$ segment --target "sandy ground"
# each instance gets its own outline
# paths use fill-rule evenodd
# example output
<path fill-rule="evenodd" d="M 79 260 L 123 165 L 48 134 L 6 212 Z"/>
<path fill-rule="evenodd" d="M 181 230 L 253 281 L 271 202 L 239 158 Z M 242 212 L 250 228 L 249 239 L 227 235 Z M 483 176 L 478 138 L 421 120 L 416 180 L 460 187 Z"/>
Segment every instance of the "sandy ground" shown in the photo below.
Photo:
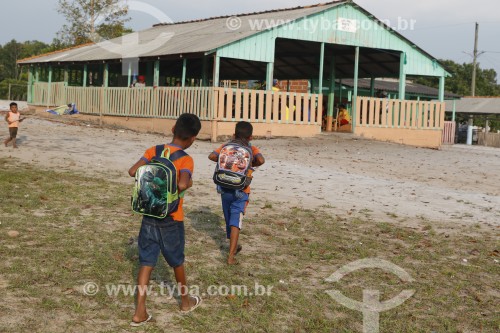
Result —
<path fill-rule="evenodd" d="M 251 198 L 253 207 L 263 207 L 265 202 L 272 202 L 274 208 L 286 209 L 297 206 L 314 209 L 320 207 L 340 216 L 358 216 L 376 221 L 396 222 L 412 225 L 425 221 L 443 222 L 444 224 L 471 225 L 477 224 L 497 228 L 500 220 L 500 149 L 481 147 L 454 146 L 436 150 L 422 149 L 394 144 L 357 139 L 348 134 L 324 134 L 308 139 L 289 138 L 285 139 L 255 140 L 253 144 L 260 147 L 268 162 L 255 173 Z M 160 135 L 136 133 L 128 130 L 101 128 L 80 121 L 76 118 L 54 116 L 53 121 L 32 116 L 20 125 L 18 140 L 19 149 L 0 147 L 0 158 L 17 158 L 21 169 L 27 163 L 60 170 L 70 170 L 100 177 L 111 177 L 127 183 L 132 187 L 133 181 L 127 174 L 128 168 L 137 161 L 147 147 L 171 140 Z M 199 207 L 209 204 L 217 204 L 218 199 L 211 179 L 214 165 L 207 158 L 208 154 L 219 145 L 198 140 L 187 152 L 195 159 L 195 195 L 187 196 L 186 201 L 190 206 Z M 0 136 L 7 137 L 8 130 L 6 125 L 0 129 Z M 258 214 L 259 208 L 250 209 L 250 214 Z"/>

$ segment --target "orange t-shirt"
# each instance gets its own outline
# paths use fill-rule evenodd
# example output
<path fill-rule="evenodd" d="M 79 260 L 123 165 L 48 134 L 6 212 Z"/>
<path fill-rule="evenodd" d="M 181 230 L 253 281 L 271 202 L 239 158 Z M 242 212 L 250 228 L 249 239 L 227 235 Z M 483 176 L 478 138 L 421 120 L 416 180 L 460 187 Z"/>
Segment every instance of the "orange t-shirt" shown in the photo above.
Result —
<path fill-rule="evenodd" d="M 254 146 L 250 146 L 251 150 L 252 148 L 252 154 L 253 158 L 252 165 L 253 163 L 253 162 L 258 155 L 262 155 L 259 149 L 260 148 L 258 148 Z M 214 152 L 217 156 L 221 154 L 220 153 L 225 144 L 214 150 Z M 243 189 L 243 192 L 250 194 L 250 186 L 248 186 Z"/>
<path fill-rule="evenodd" d="M 194 169 L 194 162 L 191 156 L 187 155 L 174 161 L 173 163 L 177 170 L 177 179 L 179 179 L 181 173 L 185 172 L 192 176 Z M 178 208 L 177 210 L 169 215 L 173 218 L 173 220 L 181 222 L 184 220 L 183 205 L 183 198 L 180 198 Z M 156 156 L 156 145 L 146 150 L 146 151 L 141 159 L 146 162 L 150 162 L 152 158 Z M 165 149 L 169 148 L 171 154 L 177 151 L 182 150 L 182 148 L 176 145 L 172 144 L 166 144 Z"/>
<path fill-rule="evenodd" d="M 8 127 L 10 128 L 14 128 L 19 126 L 20 112 L 14 113 L 10 111 L 9 111 L 8 115 L 8 119 L 7 117 L 9 123 Z"/>

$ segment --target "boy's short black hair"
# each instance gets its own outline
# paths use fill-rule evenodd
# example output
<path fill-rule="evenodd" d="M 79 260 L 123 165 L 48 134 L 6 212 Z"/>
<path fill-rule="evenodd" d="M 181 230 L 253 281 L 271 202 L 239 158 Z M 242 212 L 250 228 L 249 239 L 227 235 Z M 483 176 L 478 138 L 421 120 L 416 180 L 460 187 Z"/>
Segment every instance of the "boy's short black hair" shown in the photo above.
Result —
<path fill-rule="evenodd" d="M 18 104 L 14 102 L 11 102 L 9 106 L 11 107 L 14 106 L 18 106 Z"/>
<path fill-rule="evenodd" d="M 176 122 L 174 129 L 174 137 L 175 137 L 181 140 L 186 140 L 192 137 L 197 136 L 201 128 L 201 123 L 199 117 L 193 114 L 185 113 L 180 115 Z"/>
<path fill-rule="evenodd" d="M 236 124 L 235 131 L 235 138 L 240 139 L 248 140 L 252 135 L 253 133 L 253 127 L 251 123 L 245 121 L 241 121 Z"/>

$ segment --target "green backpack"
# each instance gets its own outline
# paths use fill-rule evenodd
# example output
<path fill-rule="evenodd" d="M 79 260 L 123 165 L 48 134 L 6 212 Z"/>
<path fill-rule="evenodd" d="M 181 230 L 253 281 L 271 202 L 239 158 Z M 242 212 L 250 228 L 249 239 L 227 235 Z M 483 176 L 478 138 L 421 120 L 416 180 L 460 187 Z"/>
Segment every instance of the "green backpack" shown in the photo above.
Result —
<path fill-rule="evenodd" d="M 179 201 L 182 195 L 179 192 L 177 186 L 177 170 L 173 162 L 187 155 L 182 149 L 170 154 L 170 148 L 165 148 L 165 145 L 158 145 L 156 148 L 156 156 L 152 158 L 149 163 L 138 168 L 135 177 L 135 184 L 131 200 L 132 210 L 137 213 L 156 218 L 164 218 L 178 209 Z"/>

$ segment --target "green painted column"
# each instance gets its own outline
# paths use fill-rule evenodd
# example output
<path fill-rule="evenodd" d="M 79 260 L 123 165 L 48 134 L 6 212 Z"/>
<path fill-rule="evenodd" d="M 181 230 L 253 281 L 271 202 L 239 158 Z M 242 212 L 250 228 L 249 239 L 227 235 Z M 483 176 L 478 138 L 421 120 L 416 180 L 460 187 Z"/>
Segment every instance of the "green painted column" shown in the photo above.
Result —
<path fill-rule="evenodd" d="M 154 87 L 158 87 L 159 85 L 160 67 L 160 61 L 158 60 L 157 59 L 154 63 L 154 70 L 153 81 L 153 85 Z"/>
<path fill-rule="evenodd" d="M 183 60 L 182 77 L 182 81 L 181 86 L 184 87 L 185 87 L 186 78 L 187 68 L 187 60 L 185 57 Z"/>
<path fill-rule="evenodd" d="M 354 77 L 354 87 L 353 92 L 354 96 L 352 104 L 352 132 L 355 133 L 355 129 L 357 120 L 356 117 L 357 108 L 356 106 L 358 94 L 358 89 L 359 67 L 359 51 L 360 51 L 359 47 L 355 47 L 355 56 Z"/>
<path fill-rule="evenodd" d="M 406 80 L 405 64 L 406 62 L 406 54 L 403 52 L 401 52 L 400 57 L 400 61 L 399 90 L 399 99 L 401 100 L 405 100 L 406 90 L 405 92 Z"/>
<path fill-rule="evenodd" d="M 108 87 L 109 85 L 109 65 L 107 62 L 104 66 L 103 75 L 103 85 L 104 87 Z"/>
<path fill-rule="evenodd" d="M 266 77 L 266 90 L 271 91 L 272 89 L 273 84 L 274 68 L 274 62 L 269 62 L 268 64 L 267 62 Z"/>
<path fill-rule="evenodd" d="M 88 70 L 88 66 L 86 63 L 83 68 L 83 82 L 82 86 L 85 87 L 87 86 Z"/>
<path fill-rule="evenodd" d="M 213 84 L 214 87 L 219 87 L 220 81 L 220 57 L 216 55 L 215 54 L 214 65 Z"/>
<path fill-rule="evenodd" d="M 371 78 L 370 85 L 370 96 L 373 97 L 375 96 L 375 77 L 372 76 Z"/>
<path fill-rule="evenodd" d="M 47 107 L 48 109 L 51 105 L 51 101 L 53 104 L 53 99 L 51 95 L 52 75 L 52 66 L 50 65 L 49 64 L 48 82 L 48 86 L 47 103 Z"/>
<path fill-rule="evenodd" d="M 335 67 L 335 58 L 333 55 L 331 59 L 330 72 L 330 84 L 329 91 L 330 91 L 328 99 L 327 121 L 326 127 L 326 131 L 332 131 L 334 115 L 334 107 L 335 85 L 336 76 Z"/>
<path fill-rule="evenodd" d="M 128 64 L 127 81 L 127 87 L 131 87 L 132 81 L 132 62 L 129 62 Z"/>
<path fill-rule="evenodd" d="M 320 54 L 319 74 L 318 91 L 319 94 L 323 94 L 323 80 L 324 62 L 325 44 L 323 43 L 321 43 Z"/>
<path fill-rule="evenodd" d="M 33 66 L 30 66 L 28 70 L 28 88 L 27 101 L 28 103 L 32 103 L 33 99 L 33 82 L 34 78 L 33 71 Z"/>
<path fill-rule="evenodd" d="M 35 82 L 39 82 L 40 76 L 40 67 L 37 65 L 35 69 Z"/>
<path fill-rule="evenodd" d="M 440 77 L 439 82 L 439 101 L 443 102 L 444 100 L 445 81 L 445 76 L 444 75 Z"/>
<path fill-rule="evenodd" d="M 65 66 L 64 69 L 64 77 L 63 79 L 66 86 L 68 85 L 69 81 L 69 66 Z"/>
<path fill-rule="evenodd" d="M 339 82 L 339 103 L 342 104 L 342 90 L 343 86 L 342 83 L 342 79 L 340 79 Z"/>
<path fill-rule="evenodd" d="M 452 121 L 455 121 L 456 117 L 456 101 L 454 98 L 453 102 L 452 117 Z"/>

